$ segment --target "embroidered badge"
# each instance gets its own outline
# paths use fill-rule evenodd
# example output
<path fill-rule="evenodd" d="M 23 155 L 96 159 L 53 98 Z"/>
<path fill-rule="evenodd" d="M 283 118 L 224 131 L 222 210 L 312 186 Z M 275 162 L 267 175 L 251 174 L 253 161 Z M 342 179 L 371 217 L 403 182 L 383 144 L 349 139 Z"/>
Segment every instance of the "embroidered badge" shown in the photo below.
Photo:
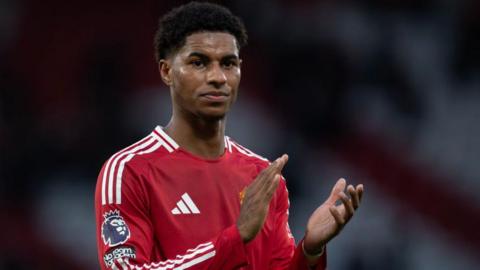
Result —
<path fill-rule="evenodd" d="M 119 210 L 113 210 L 104 214 L 104 220 L 102 224 L 101 233 L 104 244 L 113 247 L 125 243 L 130 237 L 130 231 L 126 223 L 123 218 L 120 214 Z"/>

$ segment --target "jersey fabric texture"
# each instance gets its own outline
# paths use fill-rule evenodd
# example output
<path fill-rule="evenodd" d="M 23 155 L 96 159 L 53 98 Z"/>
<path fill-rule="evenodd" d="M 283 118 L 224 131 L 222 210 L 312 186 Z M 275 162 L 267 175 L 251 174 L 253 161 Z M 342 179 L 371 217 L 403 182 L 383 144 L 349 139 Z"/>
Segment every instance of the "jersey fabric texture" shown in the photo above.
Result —
<path fill-rule="evenodd" d="M 95 197 L 96 227 L 98 252 L 101 269 L 147 269 L 151 270 L 170 269 L 256 269 L 310 269 L 303 255 L 301 241 L 297 248 L 288 225 L 288 213 L 289 203 L 285 180 L 281 181 L 272 199 L 264 226 L 251 243 L 244 244 L 236 226 L 245 189 L 270 162 L 264 159 L 225 136 L 225 153 L 217 159 L 205 159 L 194 155 L 183 149 L 158 126 L 147 137 L 113 155 L 104 165 L 98 177 Z M 316 269 L 326 269 L 326 255 L 323 254 Z"/>

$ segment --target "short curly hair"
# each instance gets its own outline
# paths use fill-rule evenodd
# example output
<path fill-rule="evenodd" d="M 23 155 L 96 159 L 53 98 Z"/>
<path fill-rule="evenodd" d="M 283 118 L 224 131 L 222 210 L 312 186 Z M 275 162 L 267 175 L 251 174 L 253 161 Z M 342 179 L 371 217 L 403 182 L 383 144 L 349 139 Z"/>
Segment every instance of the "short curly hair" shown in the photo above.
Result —
<path fill-rule="evenodd" d="M 236 38 L 239 49 L 247 44 L 247 35 L 245 27 L 240 18 L 232 14 L 230 10 L 222 6 L 216 4 L 204 2 L 192 2 L 175 8 L 160 18 L 154 41 L 155 57 L 157 62 L 164 59 L 184 45 L 187 37 L 193 33 L 209 31 L 230 33 Z"/>

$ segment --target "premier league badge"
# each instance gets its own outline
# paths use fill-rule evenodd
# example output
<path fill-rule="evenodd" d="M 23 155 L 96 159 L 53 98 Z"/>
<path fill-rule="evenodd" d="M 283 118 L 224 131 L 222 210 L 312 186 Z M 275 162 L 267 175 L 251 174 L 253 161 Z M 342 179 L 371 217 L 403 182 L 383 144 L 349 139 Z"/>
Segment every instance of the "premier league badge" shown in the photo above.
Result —
<path fill-rule="evenodd" d="M 104 214 L 104 220 L 102 224 L 101 233 L 104 244 L 113 247 L 125 243 L 130 237 L 130 231 L 126 223 L 118 210 L 113 210 Z"/>

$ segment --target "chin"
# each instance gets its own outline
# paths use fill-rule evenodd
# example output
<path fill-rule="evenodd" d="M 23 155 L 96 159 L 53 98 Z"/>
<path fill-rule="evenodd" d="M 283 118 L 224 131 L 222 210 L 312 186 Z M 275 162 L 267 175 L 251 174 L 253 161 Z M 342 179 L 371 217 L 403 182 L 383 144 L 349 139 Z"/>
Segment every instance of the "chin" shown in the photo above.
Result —
<path fill-rule="evenodd" d="M 217 121 L 222 120 L 226 117 L 227 111 L 225 110 L 213 109 L 215 110 L 209 110 L 201 112 L 199 114 L 200 117 L 209 121 Z"/>
<path fill-rule="evenodd" d="M 224 119 L 226 115 L 227 114 L 202 114 L 201 117 L 206 120 L 209 121 L 219 121 Z"/>

